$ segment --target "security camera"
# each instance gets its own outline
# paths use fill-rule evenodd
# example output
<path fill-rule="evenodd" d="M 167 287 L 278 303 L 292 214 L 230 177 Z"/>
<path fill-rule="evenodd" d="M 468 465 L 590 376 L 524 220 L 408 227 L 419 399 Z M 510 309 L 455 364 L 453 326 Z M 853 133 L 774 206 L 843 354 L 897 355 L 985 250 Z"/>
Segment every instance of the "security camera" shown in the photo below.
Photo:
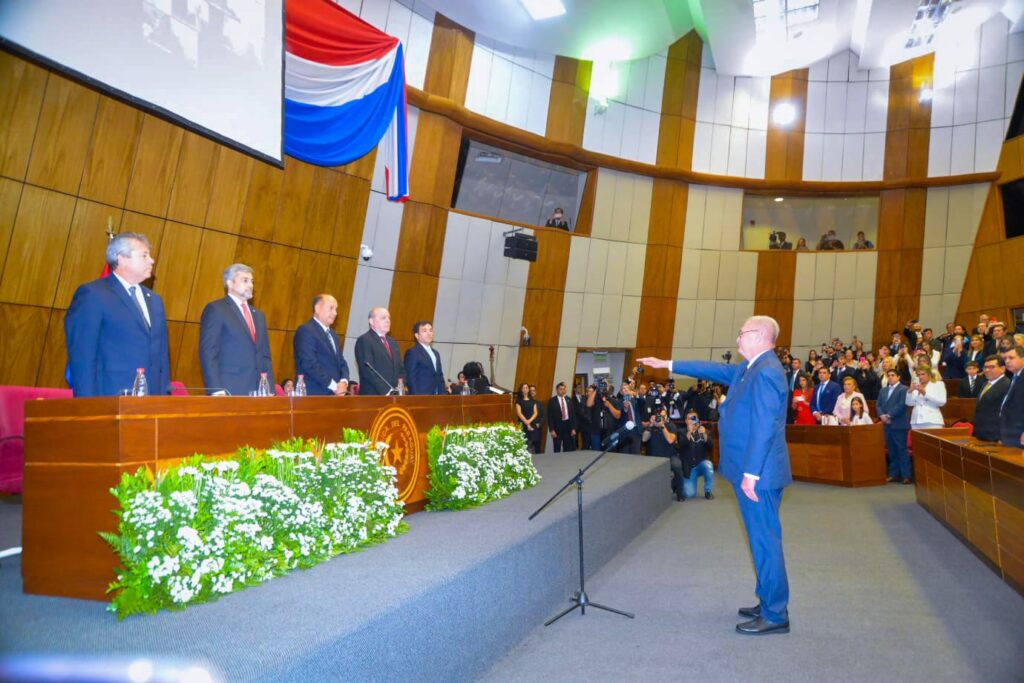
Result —
<path fill-rule="evenodd" d="M 373 256 L 373 251 L 367 244 L 362 244 L 360 248 L 360 256 L 363 261 L 369 261 Z"/>

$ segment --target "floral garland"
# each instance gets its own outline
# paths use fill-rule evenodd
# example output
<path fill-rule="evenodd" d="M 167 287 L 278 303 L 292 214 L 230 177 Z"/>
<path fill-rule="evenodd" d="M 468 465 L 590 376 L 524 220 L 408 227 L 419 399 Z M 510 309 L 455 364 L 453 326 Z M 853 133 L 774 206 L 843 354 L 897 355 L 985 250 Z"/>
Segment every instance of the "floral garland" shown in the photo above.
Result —
<path fill-rule="evenodd" d="M 536 485 L 540 478 L 529 454 L 522 431 L 512 424 L 498 423 L 494 424 L 441 429 L 435 426 L 427 436 L 427 448 L 430 470 L 428 477 L 430 487 L 426 492 L 430 510 L 452 509 L 465 509 L 505 497 L 513 493 Z"/>
<path fill-rule="evenodd" d="M 109 608 L 121 619 L 131 614 L 155 612 L 208 601 L 299 568 L 306 569 L 337 555 L 373 545 L 405 531 L 404 508 L 395 485 L 395 469 L 379 464 L 387 443 L 370 444 L 363 433 L 345 429 L 345 443 L 320 444 L 314 440 L 293 439 L 265 451 L 243 448 L 227 459 L 215 460 L 199 455 L 154 476 L 147 468 L 123 476 L 119 486 L 110 490 L 120 503 L 118 533 L 99 534 L 114 548 L 123 566 L 108 591 L 115 594 Z"/>

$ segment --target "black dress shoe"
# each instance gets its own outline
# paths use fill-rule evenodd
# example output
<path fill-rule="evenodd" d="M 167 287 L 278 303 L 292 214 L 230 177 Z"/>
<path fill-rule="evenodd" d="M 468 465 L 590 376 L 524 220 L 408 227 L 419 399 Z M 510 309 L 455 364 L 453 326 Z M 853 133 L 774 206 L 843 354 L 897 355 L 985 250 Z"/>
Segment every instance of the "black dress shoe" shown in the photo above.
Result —
<path fill-rule="evenodd" d="M 761 606 L 757 605 L 753 607 L 743 607 L 739 608 L 738 612 L 739 616 L 746 617 L 750 619 L 757 619 L 760 615 L 760 607 Z"/>
<path fill-rule="evenodd" d="M 705 499 L 709 500 L 713 500 L 714 496 L 712 492 L 709 491 L 704 494 Z"/>
<path fill-rule="evenodd" d="M 790 633 L 790 625 L 789 621 L 777 623 L 770 622 L 760 617 L 758 617 L 749 621 L 741 623 L 736 626 L 736 631 L 741 634 L 748 635 L 756 635 L 781 634 Z"/>

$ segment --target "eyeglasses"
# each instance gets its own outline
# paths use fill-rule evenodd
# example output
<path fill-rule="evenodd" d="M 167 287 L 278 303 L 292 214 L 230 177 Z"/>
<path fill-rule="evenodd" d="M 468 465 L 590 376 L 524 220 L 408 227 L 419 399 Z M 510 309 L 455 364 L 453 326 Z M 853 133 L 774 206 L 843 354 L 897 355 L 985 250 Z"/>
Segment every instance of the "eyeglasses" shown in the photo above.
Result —
<path fill-rule="evenodd" d="M 737 336 L 741 338 L 744 334 L 758 332 L 761 330 L 757 329 L 751 329 L 749 330 L 740 330 Z"/>

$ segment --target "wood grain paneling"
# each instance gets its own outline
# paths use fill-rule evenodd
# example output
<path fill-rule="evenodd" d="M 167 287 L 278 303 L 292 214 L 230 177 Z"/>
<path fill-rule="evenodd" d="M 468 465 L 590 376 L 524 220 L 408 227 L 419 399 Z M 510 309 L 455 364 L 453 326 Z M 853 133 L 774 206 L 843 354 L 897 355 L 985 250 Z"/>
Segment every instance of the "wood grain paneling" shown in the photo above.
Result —
<path fill-rule="evenodd" d="M 759 252 L 755 285 L 755 299 L 754 314 L 772 316 L 780 325 L 780 335 L 777 341 L 777 345 L 788 347 L 791 343 L 795 290 L 796 252 L 790 251 L 775 250 Z"/>
<path fill-rule="evenodd" d="M 793 122 L 784 126 L 776 123 L 769 116 L 765 166 L 765 178 L 770 181 L 782 181 L 799 182 L 802 178 L 804 139 L 807 105 L 807 86 L 809 73 L 809 69 L 798 69 L 771 77 L 769 104 L 769 112 L 774 112 L 777 106 L 783 103 L 792 104 L 797 115 Z"/>
<path fill-rule="evenodd" d="M 391 317 L 391 335 L 404 345 L 412 343 L 413 339 L 411 327 L 418 320 L 431 320 L 435 311 L 438 283 L 438 277 L 427 273 L 395 271 L 393 277 L 390 302 L 388 307 Z"/>
<path fill-rule="evenodd" d="M 166 221 L 159 249 L 161 264 L 159 275 L 159 290 L 164 302 L 167 318 L 171 320 L 184 320 L 188 311 L 190 294 L 197 269 L 199 258 L 199 251 L 203 236 L 203 229 L 183 224 Z"/>
<path fill-rule="evenodd" d="M 50 316 L 50 309 L 41 307 L 9 304 L 0 304 L 0 377 L 4 378 L 3 384 L 23 385 L 32 386 L 36 384 L 37 374 L 43 349 L 41 341 L 46 338 L 46 331 Z"/>
<path fill-rule="evenodd" d="M 657 165 L 687 170 L 692 169 L 692 157 L 700 74 L 702 42 L 695 30 L 678 39 L 669 49 L 663 86 L 663 95 L 656 160 Z"/>
<path fill-rule="evenodd" d="M 128 188 L 142 124 L 143 116 L 139 110 L 112 99 L 104 97 L 100 100 L 95 124 L 87 157 L 79 195 L 95 201 L 116 206 L 123 206 Z"/>
<path fill-rule="evenodd" d="M 3 272 L 8 252 L 8 248 L 13 231 L 21 195 L 24 185 L 16 181 L 0 177 L 0 275 Z"/>
<path fill-rule="evenodd" d="M 550 140 L 578 146 L 582 145 L 592 68 L 592 62 L 561 56 L 556 56 L 548 108 L 545 137 Z"/>
<path fill-rule="evenodd" d="M 61 77 L 52 74 L 48 80 L 34 140 L 26 178 L 27 182 L 66 193 L 74 193 L 79 189 L 99 99 L 97 93 Z"/>
<path fill-rule="evenodd" d="M 235 235 L 225 234 L 209 230 L 204 231 L 190 294 L 188 311 L 185 320 L 198 323 L 203 309 L 207 303 L 224 295 L 223 272 L 234 260 L 239 238 Z"/>
<path fill-rule="evenodd" d="M 108 242 L 106 231 L 109 219 L 116 230 L 122 220 L 122 211 L 114 207 L 78 198 L 74 211 L 70 231 L 63 254 L 62 264 L 53 306 L 57 308 L 68 308 L 75 290 L 80 284 L 99 278 L 105 264 L 105 253 Z"/>
<path fill-rule="evenodd" d="M 440 14 L 436 13 L 424 84 L 424 90 L 451 100 L 459 104 L 464 104 L 468 83 L 470 66 L 475 38 L 473 33 Z"/>
<path fill-rule="evenodd" d="M 273 241 L 282 244 L 300 246 L 306 227 L 307 216 L 313 196 L 316 169 L 312 166 L 289 157 L 285 159 L 284 175 L 280 198 L 280 204 Z"/>
<path fill-rule="evenodd" d="M 304 218 L 301 242 L 302 248 L 331 253 L 334 235 L 340 208 L 341 185 L 344 175 L 327 168 L 315 168 L 311 196 Z M 350 211 L 356 207 L 345 207 L 347 215 Z M 362 215 L 365 221 L 365 207 Z M 354 178 L 358 182 L 366 182 Z M 369 191 L 366 195 L 368 200 Z"/>
<path fill-rule="evenodd" d="M 928 54 L 890 67 L 890 80 L 887 117 L 887 128 L 883 177 L 889 179 L 915 177 L 927 175 L 929 143 L 931 124 L 931 99 L 921 100 L 920 93 L 923 88 L 932 88 L 933 76 L 934 54 Z"/>
<path fill-rule="evenodd" d="M 140 136 L 125 206 L 129 210 L 156 216 L 166 216 L 168 205 L 185 132 L 184 129 L 150 115 L 145 115 Z"/>
<path fill-rule="evenodd" d="M 49 322 L 45 335 L 45 339 L 42 343 L 42 352 L 39 362 L 38 373 L 36 377 L 36 386 L 59 388 L 67 388 L 65 373 L 67 365 L 67 354 L 63 323 L 66 311 L 54 308 L 50 312 Z"/>
<path fill-rule="evenodd" d="M 183 140 L 180 159 L 173 182 L 170 203 L 166 215 L 171 220 L 198 226 L 203 225 L 209 208 L 214 168 L 217 160 L 218 144 L 192 133 L 186 133 Z"/>
<path fill-rule="evenodd" d="M 0 284 L 0 301 L 49 307 L 53 304 L 61 265 L 61 256 L 64 252 L 76 201 L 74 196 L 26 184 L 23 191 Z"/>
<path fill-rule="evenodd" d="M 0 50 L 0 93 L 5 94 L 0 100 L 0 175 L 23 181 L 26 174 L 35 133 L 44 96 L 48 72 L 26 61 Z"/>
<path fill-rule="evenodd" d="M 359 250 L 369 203 L 371 188 L 370 181 L 359 177 L 343 175 L 340 182 L 340 198 L 333 233 L 333 240 L 329 250 L 335 255 L 356 258 Z"/>
<path fill-rule="evenodd" d="M 273 236 L 278 213 L 280 196 L 284 175 L 283 171 L 268 164 L 258 163 L 253 166 L 239 233 L 247 237 L 270 241 Z"/>
<path fill-rule="evenodd" d="M 219 147 L 212 182 L 210 207 L 205 220 L 206 227 L 230 233 L 239 233 L 247 199 L 253 168 L 259 164 L 250 157 L 225 147 Z"/>

